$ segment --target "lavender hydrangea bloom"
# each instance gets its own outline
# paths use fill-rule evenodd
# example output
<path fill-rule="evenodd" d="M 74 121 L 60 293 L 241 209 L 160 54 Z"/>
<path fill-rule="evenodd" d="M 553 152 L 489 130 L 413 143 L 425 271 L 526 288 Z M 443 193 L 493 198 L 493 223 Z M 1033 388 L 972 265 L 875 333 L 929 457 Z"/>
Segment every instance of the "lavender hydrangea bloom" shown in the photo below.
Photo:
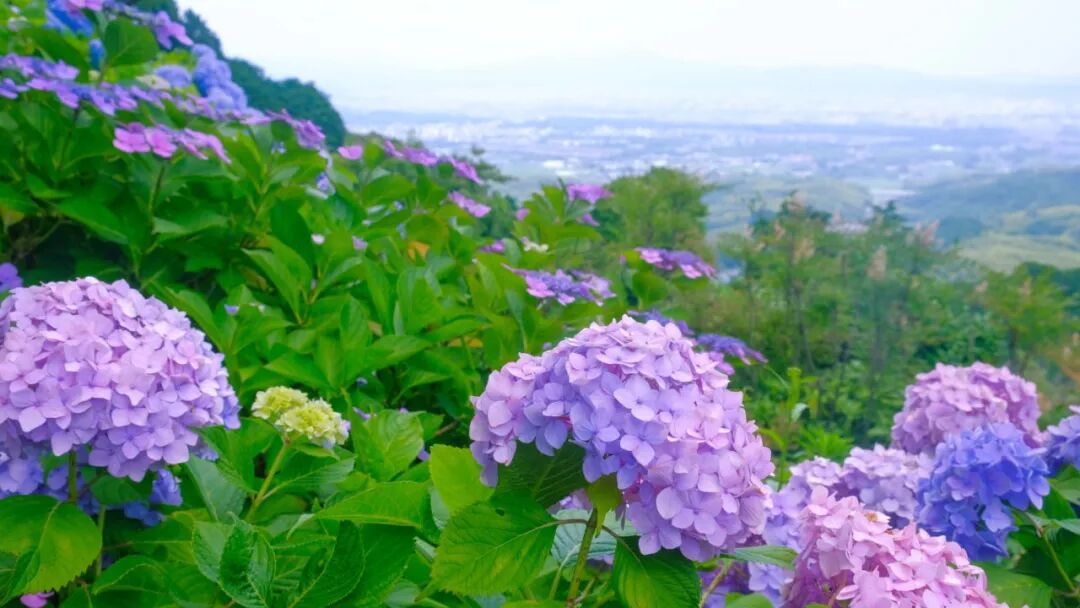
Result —
<path fill-rule="evenodd" d="M 871 450 L 854 447 L 843 464 L 839 486 L 836 491 L 839 496 L 855 496 L 869 509 L 887 514 L 894 528 L 902 528 L 914 519 L 919 482 L 929 476 L 932 460 L 929 456 L 913 454 L 877 445 Z"/>
<path fill-rule="evenodd" d="M 406 146 L 402 146 L 399 150 L 391 140 L 385 140 L 383 146 L 386 153 L 390 156 L 397 159 L 423 166 L 433 166 L 437 164 L 439 160 L 437 155 L 425 149 Z"/>
<path fill-rule="evenodd" d="M 1073 415 L 1063 419 L 1056 425 L 1050 426 L 1047 430 L 1047 440 L 1045 444 L 1045 459 L 1052 475 L 1056 475 L 1062 466 L 1071 465 L 1080 469 L 1080 406 L 1072 406 Z"/>
<path fill-rule="evenodd" d="M 571 184 L 566 186 L 567 199 L 571 202 L 578 201 L 584 201 L 590 204 L 596 204 L 599 200 L 610 197 L 613 194 L 601 185 L 597 184 Z"/>
<path fill-rule="evenodd" d="M 313 150 L 321 148 L 325 140 L 325 135 L 320 128 L 311 121 L 306 119 L 297 119 L 292 117 L 285 109 L 279 112 L 269 112 L 268 116 L 274 120 L 279 120 L 284 122 L 290 126 L 296 135 L 298 144 L 302 147 Z"/>
<path fill-rule="evenodd" d="M 459 192 L 452 192 L 447 196 L 452 202 L 466 212 L 475 217 L 480 218 L 484 217 L 492 210 L 489 206 L 478 202 L 470 198 Z"/>
<path fill-rule="evenodd" d="M 630 311 L 628 314 L 642 321 L 655 321 L 663 325 L 671 323 L 676 325 L 683 336 L 689 338 L 695 336 L 694 332 L 685 321 L 669 318 L 658 310 L 654 308 L 646 311 Z"/>
<path fill-rule="evenodd" d="M 715 334 L 700 334 L 696 340 L 700 345 L 709 351 L 738 358 L 745 364 L 751 364 L 755 362 L 766 363 L 767 359 L 759 352 L 749 348 L 743 340 L 734 337 Z"/>
<path fill-rule="evenodd" d="M 17 99 L 21 93 L 27 90 L 25 86 L 17 83 L 10 78 L 6 78 L 0 79 L 0 97 L 8 99 Z"/>
<path fill-rule="evenodd" d="M 79 2 L 71 0 L 48 0 L 46 7 L 47 26 L 58 31 L 69 31 L 82 36 L 90 35 L 93 31 L 93 24 L 88 17 L 81 12 L 85 5 Z"/>
<path fill-rule="evenodd" d="M 157 68 L 154 73 L 163 79 L 173 88 L 185 88 L 192 85 L 192 76 L 190 72 L 182 66 L 176 65 L 165 65 Z"/>
<path fill-rule="evenodd" d="M 200 94 L 206 98 L 216 107 L 228 110 L 240 110 L 246 108 L 248 103 L 245 93 L 233 82 L 230 66 L 219 58 L 214 50 L 204 45 L 196 45 L 191 49 L 197 59 L 196 65 L 192 73 L 192 80 Z"/>
<path fill-rule="evenodd" d="M 1007 554 L 1005 543 L 1008 534 L 1015 530 L 1012 508 L 1023 510 L 1032 505 L 1041 507 L 1043 497 L 1049 493 L 1048 468 L 1037 450 L 1027 445 L 1023 434 L 1010 423 L 997 423 L 951 436 L 937 450 L 931 474 L 919 484 L 917 521 L 919 525 L 931 533 L 943 535 L 961 545 L 976 559 L 991 560 Z"/>
<path fill-rule="evenodd" d="M 453 168 L 455 175 L 462 178 L 477 184 L 482 184 L 482 181 L 473 165 L 466 161 L 451 157 L 446 157 L 441 160 L 449 163 Z"/>
<path fill-rule="evenodd" d="M 692 252 L 681 250 L 670 250 L 654 248 L 637 248 L 643 261 L 661 270 L 672 272 L 679 270 L 688 278 L 693 279 L 704 277 L 714 277 L 717 271 L 713 266 L 705 262 L 698 256 Z"/>
<path fill-rule="evenodd" d="M 505 253 L 505 245 L 502 240 L 498 240 L 483 246 L 479 248 L 480 252 L 503 254 L 501 253 Z"/>
<path fill-rule="evenodd" d="M 140 480 L 151 466 L 182 463 L 201 442 L 194 429 L 214 425 L 238 428 L 238 404 L 222 364 L 222 358 L 182 313 L 153 298 L 146 298 L 122 281 L 109 284 L 88 278 L 15 289 L 0 305 L 0 436 L 18 436 L 23 444 L 47 447 L 57 456 L 87 445 L 90 449 L 88 464 L 107 468 L 110 474 Z"/>
<path fill-rule="evenodd" d="M 121 151 L 129 153 L 152 153 L 163 158 L 170 158 L 181 148 L 200 159 L 207 159 L 210 152 L 227 164 L 232 163 L 219 139 L 214 135 L 198 132 L 188 128 L 176 130 L 160 125 L 146 126 L 139 123 L 118 124 L 114 132 L 114 147 Z"/>
<path fill-rule="evenodd" d="M 187 35 L 184 27 L 180 24 L 172 20 L 168 13 L 162 11 L 158 11 L 150 16 L 148 25 L 150 26 L 160 46 L 165 49 L 172 49 L 174 41 L 186 46 L 190 46 L 194 43 Z"/>
<path fill-rule="evenodd" d="M 839 499 L 829 496 L 825 489 L 819 488 L 812 494 L 810 502 L 801 515 L 802 550 L 796 560 L 793 581 L 784 593 L 784 608 L 802 608 L 813 602 L 836 606 L 838 600 L 855 608 L 921 607 L 1006 608 L 988 592 L 985 572 L 970 563 L 968 556 L 961 547 L 940 537 L 929 535 L 912 524 L 901 530 L 890 529 L 885 515 L 864 509 L 854 497 Z"/>
<path fill-rule="evenodd" d="M 18 269 L 14 264 L 8 263 L 0 263 L 0 294 L 22 286 L 22 280 L 18 273 Z"/>
<path fill-rule="evenodd" d="M 840 484 L 841 468 L 836 462 L 820 457 L 816 457 L 791 467 L 791 477 L 782 489 L 773 494 L 762 538 L 765 544 L 788 547 L 795 550 L 800 550 L 800 514 L 809 502 L 814 488 L 821 488 L 833 493 Z M 751 562 L 748 566 L 750 590 L 764 595 L 770 599 L 774 605 L 779 605 L 783 589 L 792 580 L 792 573 L 779 566 Z"/>
<path fill-rule="evenodd" d="M 1023 432 L 1029 445 L 1038 446 L 1040 433 L 1037 423 L 1040 413 L 1035 385 L 1012 373 L 1006 368 L 998 368 L 982 363 L 976 363 L 968 367 L 958 367 L 938 363 L 934 370 L 917 376 L 916 383 L 906 388 L 904 408 L 895 415 L 892 433 L 892 445 L 909 452 L 933 453 L 938 444 L 951 435 L 991 423 L 1004 422 L 1011 423 Z"/>
<path fill-rule="evenodd" d="M 606 475 L 615 475 L 627 517 L 639 532 L 642 553 L 678 548 L 690 559 L 705 560 L 762 532 L 768 499 L 763 481 L 773 470 L 770 454 L 743 410 L 741 394 L 727 390 L 727 377 L 715 371 L 713 363 L 680 334 L 677 327 L 654 322 L 640 323 L 626 317 L 608 325 L 595 324 L 538 357 L 525 355 L 490 376 L 485 392 L 473 400 L 477 411 L 470 427 L 473 454 L 483 467 L 484 482 L 495 484 L 498 464 L 510 464 L 519 442 L 533 443 L 540 452 L 549 455 L 569 440 L 585 449 L 583 474 L 590 483 Z"/>
<path fill-rule="evenodd" d="M 527 292 L 534 297 L 542 300 L 553 299 L 563 306 L 579 300 L 589 300 L 601 305 L 605 300 L 614 296 L 608 280 L 585 272 L 573 271 L 573 276 L 559 269 L 554 273 L 543 271 L 518 269 L 507 266 L 505 267 L 525 279 Z"/>

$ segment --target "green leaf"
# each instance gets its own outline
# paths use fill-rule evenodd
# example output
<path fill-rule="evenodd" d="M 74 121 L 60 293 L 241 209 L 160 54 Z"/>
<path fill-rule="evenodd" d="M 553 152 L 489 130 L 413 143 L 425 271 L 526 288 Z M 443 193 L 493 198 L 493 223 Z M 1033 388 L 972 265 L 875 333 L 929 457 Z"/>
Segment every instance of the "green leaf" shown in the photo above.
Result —
<path fill-rule="evenodd" d="M 204 208 L 191 208 L 170 218 L 154 217 L 153 222 L 153 231 L 159 235 L 159 240 L 163 242 L 192 235 L 197 233 L 216 228 L 225 228 L 228 224 L 228 218 Z"/>
<path fill-rule="evenodd" d="M 142 64 L 152 60 L 157 56 L 158 46 L 153 34 L 146 28 L 136 25 L 127 19 L 115 19 L 110 21 L 106 27 L 102 40 L 106 51 L 105 64 L 110 67 L 117 67 Z"/>
<path fill-rule="evenodd" d="M 295 492 L 312 491 L 338 483 L 346 477 L 353 471 L 355 458 L 351 456 L 345 457 L 337 456 L 330 453 L 325 457 L 319 457 L 297 451 L 288 458 L 275 478 L 274 492 Z"/>
<path fill-rule="evenodd" d="M 271 605 L 272 585 L 275 573 L 275 559 L 272 547 L 258 530 L 244 521 L 238 521 L 234 526 L 224 545 L 220 563 L 220 584 L 227 594 L 238 604 L 247 608 L 267 608 Z"/>
<path fill-rule="evenodd" d="M 123 225 L 120 220 L 106 205 L 103 201 L 88 196 L 72 196 L 55 207 L 58 212 L 84 225 L 102 239 L 122 245 L 128 244 L 129 239 L 126 233 L 119 227 Z"/>
<path fill-rule="evenodd" d="M 151 492 L 152 479 L 148 475 L 139 485 L 126 478 L 120 478 L 109 476 L 104 476 L 95 482 L 90 488 L 93 495 L 103 505 L 119 505 L 131 502 L 138 502 L 147 500 Z"/>
<path fill-rule="evenodd" d="M 363 556 L 363 570 L 358 573 L 355 589 L 338 605 L 359 608 L 372 608 L 384 605 L 384 600 L 404 573 L 408 561 L 414 554 L 414 536 L 411 530 L 401 527 L 377 525 L 360 526 L 360 531 Z"/>
<path fill-rule="evenodd" d="M 47 28 L 31 28 L 26 31 L 26 35 L 34 42 L 34 46 L 44 51 L 53 61 L 62 61 L 81 70 L 88 70 L 90 67 L 83 52 L 71 45 L 61 33 Z"/>
<path fill-rule="evenodd" d="M 430 343 L 415 336 L 401 335 L 391 335 L 380 338 L 363 350 L 355 363 L 355 376 L 359 376 L 394 365 L 430 347 Z"/>
<path fill-rule="evenodd" d="M 365 558 L 360 530 L 357 526 L 348 522 L 341 522 L 331 557 L 320 566 L 316 559 L 309 562 L 310 572 L 305 570 L 298 589 L 288 601 L 289 608 L 320 608 L 330 605 L 351 593 L 359 582 L 357 575 L 364 570 Z"/>
<path fill-rule="evenodd" d="M 543 455 L 531 444 L 519 445 L 510 467 L 500 467 L 497 493 L 526 493 L 546 508 L 587 485 L 581 470 L 585 451 L 580 447 L 568 442 L 552 456 Z"/>
<path fill-rule="evenodd" d="M 4 209 L 27 215 L 36 213 L 39 208 L 29 197 L 5 184 L 0 184 L 0 209 Z"/>
<path fill-rule="evenodd" d="M 1080 536 L 1080 519 L 1073 519 L 1068 519 L 1056 520 L 1056 524 L 1062 528 Z"/>
<path fill-rule="evenodd" d="M 362 195 L 366 204 L 371 205 L 390 202 L 405 198 L 415 190 L 412 182 L 398 174 L 387 174 L 374 179 L 363 188 Z"/>
<path fill-rule="evenodd" d="M 551 556 L 564 568 L 571 567 L 579 554 L 586 527 L 584 523 L 564 523 L 558 526 Z M 588 554 L 589 559 L 611 558 L 614 554 L 618 542 L 614 536 L 605 530 L 601 530 L 591 542 Z M 579 509 L 567 509 L 558 511 L 557 516 L 560 520 L 576 519 L 587 520 L 591 512 Z M 607 519 L 606 525 L 619 527 L 617 523 L 612 516 Z"/>
<path fill-rule="evenodd" d="M 794 561 L 798 553 L 787 546 L 765 545 L 760 546 L 742 547 L 734 549 L 730 554 L 735 560 L 779 566 L 789 570 L 793 569 Z"/>
<path fill-rule="evenodd" d="M 604 520 L 607 514 L 622 502 L 622 494 L 618 487 L 615 475 L 606 475 L 586 487 L 586 493 L 593 506 L 598 512 L 598 516 L 600 521 Z"/>
<path fill-rule="evenodd" d="M 614 585 L 623 605 L 634 608 L 696 608 L 699 602 L 701 585 L 693 564 L 676 551 L 666 550 L 648 556 L 640 554 L 634 542 L 628 543 L 624 541 L 617 545 L 612 574 Z"/>
<path fill-rule="evenodd" d="M 214 520 L 221 521 L 226 520 L 228 515 L 238 515 L 242 512 L 246 496 L 245 491 L 228 479 L 219 469 L 217 464 L 198 457 L 192 457 L 185 465 L 196 485 L 209 513 Z"/>
<path fill-rule="evenodd" d="M 427 498 L 427 490 L 424 484 L 407 481 L 396 481 L 379 484 L 359 492 L 344 495 L 329 506 L 316 514 L 316 518 L 365 523 L 382 524 L 420 528 L 423 522 L 424 505 Z"/>
<path fill-rule="evenodd" d="M 1051 608 L 1054 592 L 1053 588 L 1044 582 L 1036 578 L 1014 572 L 1009 569 L 990 563 L 978 563 L 986 571 L 988 588 L 1000 602 L 1004 602 L 1013 608 L 1020 608 L 1026 604 L 1030 608 Z"/>
<path fill-rule="evenodd" d="M 214 461 L 220 473 L 227 479 L 251 494 L 257 493 L 262 480 L 257 480 L 255 474 L 255 462 L 258 456 L 269 449 L 279 436 L 276 430 L 268 423 L 262 420 L 253 418 L 241 418 L 241 428 L 229 431 L 219 426 L 206 428 L 200 433 L 218 455 L 218 459 Z"/>
<path fill-rule="evenodd" d="M 17 556 L 24 569 L 20 576 L 26 583 L 12 592 L 25 593 L 51 590 L 66 584 L 85 570 L 101 552 L 101 536 L 94 522 L 73 504 L 38 495 L 10 497 L 0 501 L 0 543 L 0 552 Z"/>
<path fill-rule="evenodd" d="M 226 541 L 232 529 L 231 525 L 211 522 L 198 522 L 195 526 L 193 541 L 193 553 L 196 565 L 201 573 L 208 579 L 216 583 L 221 580 L 220 569 L 222 555 Z"/>
<path fill-rule="evenodd" d="M 93 583 L 92 588 L 94 595 L 117 591 L 131 591 L 155 595 L 163 593 L 165 589 L 165 573 L 160 562 L 144 556 L 125 556 L 118 560 L 101 574 Z"/>
<path fill-rule="evenodd" d="M 522 587 L 539 574 L 548 558 L 553 544 L 557 522 L 544 508 L 529 498 L 515 494 L 495 498 L 490 502 L 474 504 L 453 516 L 443 530 L 432 567 L 432 581 L 439 588 L 460 593 L 483 595 L 499 593 Z"/>
<path fill-rule="evenodd" d="M 431 456 L 429 460 L 429 468 L 431 479 L 440 496 L 452 514 L 456 513 L 469 505 L 486 500 L 493 494 L 493 489 L 483 484 L 480 479 L 481 468 L 472 455 L 469 449 L 436 444 L 431 450 Z"/>
<path fill-rule="evenodd" d="M 370 419 L 361 425 L 356 425 L 353 430 L 353 443 L 361 468 L 378 481 L 388 481 L 411 465 L 424 445 L 422 425 L 415 414 L 390 410 L 385 410 L 373 414 Z"/>
<path fill-rule="evenodd" d="M 773 608 L 773 602 L 767 597 L 760 594 L 750 594 L 746 595 L 738 594 L 728 594 L 725 598 L 724 608 Z"/>

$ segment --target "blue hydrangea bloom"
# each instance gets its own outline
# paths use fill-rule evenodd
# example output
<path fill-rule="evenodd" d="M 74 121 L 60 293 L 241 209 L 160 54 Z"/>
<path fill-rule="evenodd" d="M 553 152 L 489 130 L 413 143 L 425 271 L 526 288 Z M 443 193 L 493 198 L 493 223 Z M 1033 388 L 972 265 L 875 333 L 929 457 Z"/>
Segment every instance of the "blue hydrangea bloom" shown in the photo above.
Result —
<path fill-rule="evenodd" d="M 91 67 L 96 70 L 100 70 L 105 56 L 105 49 L 101 40 L 95 38 L 89 42 L 89 57 Z"/>
<path fill-rule="evenodd" d="M 164 80 L 173 88 L 186 88 L 192 84 L 192 77 L 190 72 L 182 66 L 169 64 L 161 66 L 156 69 L 155 74 Z"/>
<path fill-rule="evenodd" d="M 1062 420 L 1056 425 L 1050 426 L 1047 430 L 1046 448 L 1045 458 L 1051 473 L 1056 474 L 1062 466 L 1071 465 L 1080 469 L 1080 406 L 1073 406 L 1071 409 L 1075 414 Z"/>
<path fill-rule="evenodd" d="M 1038 449 L 1029 447 L 1021 430 L 1008 423 L 997 423 L 951 436 L 937 448 L 934 464 L 930 476 L 919 483 L 918 524 L 931 534 L 943 535 L 961 545 L 974 560 L 992 560 L 1007 554 L 1005 543 L 1007 536 L 1015 529 L 1012 508 L 1023 510 L 1032 505 L 1041 507 L 1043 497 L 1049 493 L 1048 468 Z"/>
<path fill-rule="evenodd" d="M 182 502 L 179 483 L 178 479 L 165 468 L 157 472 L 157 476 L 152 485 L 152 489 L 148 501 L 133 502 L 123 505 L 123 512 L 126 517 L 140 521 L 147 526 L 155 526 L 163 520 L 163 514 L 153 509 L 155 505 L 179 506 Z"/>

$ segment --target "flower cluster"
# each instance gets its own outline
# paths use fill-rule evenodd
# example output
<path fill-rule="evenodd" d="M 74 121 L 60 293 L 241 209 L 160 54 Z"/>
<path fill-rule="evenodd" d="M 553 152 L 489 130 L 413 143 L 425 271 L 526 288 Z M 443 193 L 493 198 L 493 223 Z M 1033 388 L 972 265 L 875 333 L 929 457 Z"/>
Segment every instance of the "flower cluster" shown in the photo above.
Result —
<path fill-rule="evenodd" d="M 124 515 L 131 519 L 137 520 L 149 527 L 155 526 L 162 521 L 164 517 L 160 512 L 152 508 L 158 505 L 181 506 L 182 502 L 179 481 L 175 476 L 166 469 L 162 469 L 157 472 L 157 476 L 152 483 L 150 496 L 147 501 L 132 502 L 124 504 L 122 508 Z"/>
<path fill-rule="evenodd" d="M 478 202 L 470 198 L 459 192 L 452 192 L 447 196 L 453 203 L 472 216 L 479 218 L 485 217 L 491 210 L 489 206 Z"/>
<path fill-rule="evenodd" d="M 448 163 L 452 166 L 455 175 L 462 178 L 477 184 L 481 184 L 482 182 L 474 166 L 469 163 L 469 162 L 452 157 L 444 157 L 442 160 Z"/>
<path fill-rule="evenodd" d="M 916 383 L 906 387 L 904 408 L 896 414 L 892 431 L 892 445 L 912 453 L 933 453 L 937 445 L 951 435 L 991 423 L 1004 422 L 1011 423 L 1024 433 L 1029 444 L 1035 447 L 1039 433 L 1037 421 L 1040 413 L 1035 385 L 1012 373 L 1006 368 L 997 368 L 980 362 L 968 367 L 957 367 L 939 363 L 932 371 L 918 375 Z"/>
<path fill-rule="evenodd" d="M 500 254 L 505 253 L 506 249 L 505 244 L 502 240 L 497 240 L 485 245 L 480 247 L 479 251 L 489 253 L 495 253 Z"/>
<path fill-rule="evenodd" d="M 942 534 L 961 545 L 976 559 L 994 559 L 1007 554 L 1005 543 L 1008 534 L 1016 528 L 1013 520 L 1012 509 L 1026 510 L 1031 504 L 1041 508 L 1043 497 L 1049 493 L 1048 470 L 1038 451 L 1028 446 L 1022 433 L 1009 423 L 998 423 L 950 436 L 937 450 L 931 474 L 919 485 L 917 522 L 930 533 Z"/>
<path fill-rule="evenodd" d="M 324 400 L 312 400 L 302 391 L 285 387 L 274 387 L 258 393 L 252 407 L 253 416 L 266 420 L 292 439 L 303 439 L 323 446 L 328 449 L 345 441 L 349 432 L 349 424 Z"/>
<path fill-rule="evenodd" d="M 147 127 L 139 123 L 118 124 L 114 132 L 114 147 L 126 153 L 152 153 L 163 158 L 170 158 L 181 148 L 194 156 L 204 160 L 208 158 L 207 153 L 211 153 L 227 164 L 231 162 L 220 141 L 216 136 L 188 129 L 176 130 L 159 125 Z"/>
<path fill-rule="evenodd" d="M 192 47 L 192 52 L 196 58 L 196 65 L 192 73 L 192 80 L 200 94 L 215 106 L 221 109 L 241 110 L 247 107 L 247 99 L 244 92 L 232 79 L 231 69 L 227 63 L 219 58 L 214 50 L 206 45 L 199 44 Z"/>
<path fill-rule="evenodd" d="M 712 277 L 716 275 L 716 268 L 702 260 L 699 256 L 691 252 L 683 250 L 670 250 L 654 248 L 637 248 L 643 261 L 661 270 L 672 272 L 679 270 L 688 278 L 693 279 L 704 277 Z"/>
<path fill-rule="evenodd" d="M 22 286 L 22 280 L 18 273 L 18 269 L 14 264 L 8 263 L 2 263 L 0 266 L 0 294 Z"/>
<path fill-rule="evenodd" d="M 297 141 L 300 146 L 305 148 L 314 150 L 321 149 L 325 140 L 325 135 L 319 127 L 312 121 L 305 119 L 297 119 L 291 116 L 285 109 L 279 112 L 268 112 L 266 116 L 270 119 L 284 122 L 290 126 L 296 135 Z"/>
<path fill-rule="evenodd" d="M 385 153 L 393 158 L 424 166 L 435 166 L 438 162 L 438 156 L 426 149 L 407 146 L 403 146 L 399 149 L 391 140 L 385 140 L 383 145 Z"/>
<path fill-rule="evenodd" d="M 646 311 L 629 311 L 630 315 L 642 321 L 655 321 L 663 325 L 671 323 L 676 325 L 684 337 L 693 338 L 694 332 L 685 321 L 670 318 L 654 308 Z"/>
<path fill-rule="evenodd" d="M 877 608 L 928 606 L 966 608 L 1006 608 L 987 591 L 985 572 L 970 563 L 968 556 L 960 546 L 939 537 L 929 535 L 912 524 L 901 530 L 890 529 L 885 515 L 864 509 L 854 497 L 838 499 L 829 496 L 825 489 L 816 489 L 802 515 L 802 550 L 798 556 L 792 582 L 785 594 L 783 605 L 788 608 L 801 608 L 811 603 L 835 605 L 837 600 L 850 602 L 852 607 Z"/>
<path fill-rule="evenodd" d="M 902 528 L 915 519 L 919 482 L 929 476 L 932 460 L 929 456 L 913 454 L 877 445 L 873 449 L 853 448 L 843 463 L 840 481 L 836 491 L 839 496 L 854 496 L 869 509 L 887 514 L 894 528 Z"/>
<path fill-rule="evenodd" d="M 238 405 L 220 356 L 182 313 L 153 298 L 147 298 L 121 281 L 109 284 L 90 278 L 15 289 L 0 305 L 0 437 L 19 437 L 20 449 L 32 446 L 49 447 L 55 456 L 89 446 L 89 465 L 107 467 L 111 475 L 140 480 L 151 467 L 184 462 L 200 442 L 195 429 L 212 425 L 238 426 Z"/>
<path fill-rule="evenodd" d="M 813 490 L 819 487 L 833 493 L 840 483 L 841 466 L 832 461 L 819 456 L 790 467 L 791 477 L 782 489 L 773 494 L 762 538 L 765 544 L 788 547 L 796 550 L 800 549 L 799 516 L 810 500 Z M 791 572 L 779 566 L 756 563 L 748 565 L 749 575 L 749 588 L 753 591 L 766 595 L 775 605 L 779 604 L 782 591 L 791 580 Z"/>
<path fill-rule="evenodd" d="M 572 275 L 559 269 L 554 273 L 544 271 L 519 269 L 506 266 L 506 268 L 525 279 L 527 292 L 538 299 L 555 299 L 559 304 L 566 305 L 579 300 L 586 300 L 601 304 L 605 300 L 614 296 L 608 280 L 593 274 L 571 270 Z"/>
<path fill-rule="evenodd" d="M 187 88 L 193 84 L 193 76 L 187 69 L 179 65 L 164 65 L 157 68 L 153 73 L 167 83 L 169 87 L 180 89 Z"/>
<path fill-rule="evenodd" d="M 693 352 L 693 343 L 681 336 L 677 327 L 654 322 L 640 323 L 628 317 L 608 325 L 594 324 L 538 357 L 525 355 L 490 376 L 484 393 L 474 399 L 476 412 L 470 427 L 473 454 L 482 465 L 485 483 L 495 484 L 498 465 L 512 462 L 518 442 L 533 443 L 541 453 L 551 455 L 568 440 L 585 448 L 584 477 L 591 482 L 607 475 L 615 475 L 627 517 L 640 534 L 640 548 L 645 554 L 678 547 L 688 559 L 705 560 L 762 532 L 768 499 L 763 481 L 773 470 L 770 453 L 756 433 L 756 426 L 746 418 L 741 394 L 727 390 L 727 379 L 706 356 Z"/>
<path fill-rule="evenodd" d="M 578 201 L 584 201 L 590 204 L 594 204 L 602 199 L 611 197 L 613 194 L 601 185 L 595 184 L 571 184 L 566 186 L 567 199 L 571 202 Z"/>
<path fill-rule="evenodd" d="M 1073 406 L 1071 409 L 1075 414 L 1062 420 L 1056 425 L 1052 425 L 1047 430 L 1047 437 L 1044 457 L 1052 475 L 1056 474 L 1062 466 L 1071 465 L 1080 469 L 1080 406 Z"/>

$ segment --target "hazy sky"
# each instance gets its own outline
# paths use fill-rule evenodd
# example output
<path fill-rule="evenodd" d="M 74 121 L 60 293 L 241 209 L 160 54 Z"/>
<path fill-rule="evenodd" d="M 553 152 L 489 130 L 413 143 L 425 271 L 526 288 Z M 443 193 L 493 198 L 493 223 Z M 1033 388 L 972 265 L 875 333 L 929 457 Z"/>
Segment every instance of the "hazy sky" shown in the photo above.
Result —
<path fill-rule="evenodd" d="M 432 74 L 492 73 L 522 65 L 540 72 L 583 60 L 631 68 L 636 60 L 699 61 L 718 66 L 767 68 L 872 66 L 914 71 L 941 76 L 1080 76 L 1080 0 L 378 0 L 179 0 L 180 7 L 196 9 L 221 37 L 227 54 L 252 60 L 277 77 L 292 75 L 313 80 L 340 102 L 365 97 L 365 84 L 422 81 Z"/>

